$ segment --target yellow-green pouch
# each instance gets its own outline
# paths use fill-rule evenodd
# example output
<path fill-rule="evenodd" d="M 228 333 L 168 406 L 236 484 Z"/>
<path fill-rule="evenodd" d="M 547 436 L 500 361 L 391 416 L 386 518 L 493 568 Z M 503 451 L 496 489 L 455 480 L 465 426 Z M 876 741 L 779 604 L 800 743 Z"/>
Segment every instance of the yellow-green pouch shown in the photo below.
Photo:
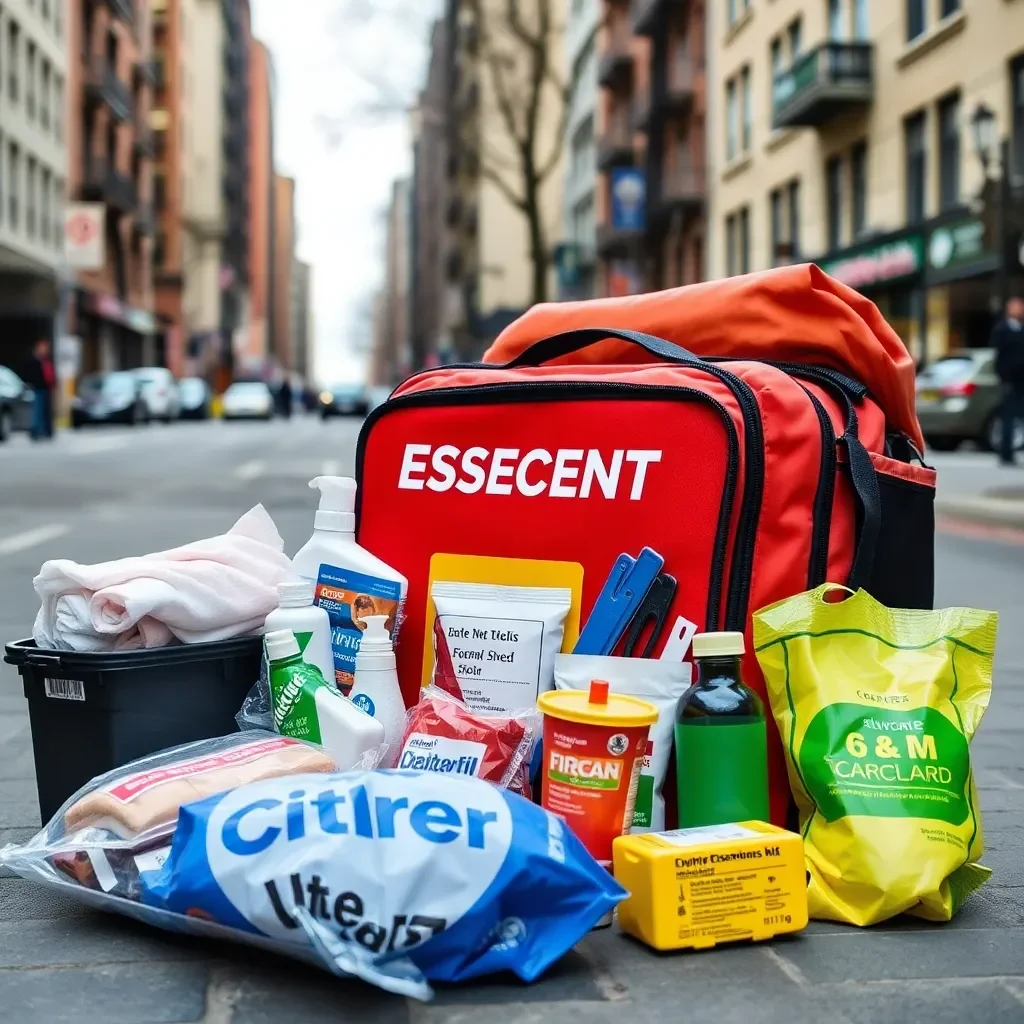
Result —
<path fill-rule="evenodd" d="M 991 873 L 978 862 L 983 850 L 981 818 L 968 747 L 989 703 L 997 613 L 961 608 L 927 611 L 886 608 L 867 594 L 828 584 L 762 609 L 754 615 L 754 643 L 785 750 L 791 787 L 798 807 L 810 880 L 808 893 L 810 916 L 866 926 L 905 912 L 934 921 L 947 921 Z"/>

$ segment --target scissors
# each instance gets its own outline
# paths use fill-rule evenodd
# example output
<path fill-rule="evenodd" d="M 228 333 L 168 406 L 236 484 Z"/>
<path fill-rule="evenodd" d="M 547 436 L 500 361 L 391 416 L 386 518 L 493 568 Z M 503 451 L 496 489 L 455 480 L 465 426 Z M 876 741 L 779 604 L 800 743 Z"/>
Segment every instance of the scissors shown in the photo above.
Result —
<path fill-rule="evenodd" d="M 623 652 L 625 657 L 633 657 L 641 635 L 648 624 L 653 621 L 653 627 L 639 657 L 646 658 L 650 657 L 661 635 L 677 590 L 677 580 L 671 574 L 661 573 L 654 580 L 643 602 L 629 625 L 626 635 Z"/>

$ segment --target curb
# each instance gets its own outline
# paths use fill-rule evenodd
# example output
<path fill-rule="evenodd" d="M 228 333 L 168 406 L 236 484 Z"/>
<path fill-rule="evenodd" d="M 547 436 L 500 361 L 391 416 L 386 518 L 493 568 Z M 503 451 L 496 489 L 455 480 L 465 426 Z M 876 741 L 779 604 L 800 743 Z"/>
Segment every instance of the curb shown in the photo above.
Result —
<path fill-rule="evenodd" d="M 1020 500 L 983 497 L 964 497 L 937 498 L 935 502 L 935 511 L 937 515 L 969 521 L 986 525 L 996 525 L 1024 529 L 1024 501 Z"/>

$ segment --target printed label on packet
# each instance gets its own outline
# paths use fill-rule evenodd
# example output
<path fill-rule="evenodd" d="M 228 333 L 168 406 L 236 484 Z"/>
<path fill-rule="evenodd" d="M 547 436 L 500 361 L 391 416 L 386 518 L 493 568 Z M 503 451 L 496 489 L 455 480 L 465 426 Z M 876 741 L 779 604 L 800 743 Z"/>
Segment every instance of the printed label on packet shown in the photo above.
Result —
<path fill-rule="evenodd" d="M 343 694 L 348 696 L 354 681 L 355 659 L 365 625 L 365 617 L 385 614 L 388 618 L 385 626 L 392 638 L 396 638 L 401 622 L 401 586 L 399 582 L 387 580 L 321 563 L 316 583 L 316 604 L 327 611 L 331 624 L 336 683 Z"/>
<path fill-rule="evenodd" d="M 477 777 L 487 749 L 484 743 L 436 736 L 417 732 L 409 735 L 404 745 L 397 768 Z"/>
<path fill-rule="evenodd" d="M 653 821 L 653 804 L 655 780 L 652 762 L 654 750 L 654 742 L 648 738 L 643 758 L 632 822 L 632 827 L 643 828 L 651 828 Z"/>

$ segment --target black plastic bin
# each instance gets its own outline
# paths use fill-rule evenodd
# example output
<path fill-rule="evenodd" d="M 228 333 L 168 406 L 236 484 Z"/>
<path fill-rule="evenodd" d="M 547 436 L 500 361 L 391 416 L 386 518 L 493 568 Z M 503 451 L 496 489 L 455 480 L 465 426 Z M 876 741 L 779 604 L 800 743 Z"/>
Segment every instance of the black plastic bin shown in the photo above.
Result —
<path fill-rule="evenodd" d="M 41 819 L 45 825 L 70 795 L 95 776 L 166 747 L 237 732 L 235 716 L 260 673 L 262 646 L 261 637 L 245 637 L 216 642 L 120 652 L 88 653 L 39 649 L 31 638 L 7 644 L 5 661 L 18 667 L 28 704 Z"/>

